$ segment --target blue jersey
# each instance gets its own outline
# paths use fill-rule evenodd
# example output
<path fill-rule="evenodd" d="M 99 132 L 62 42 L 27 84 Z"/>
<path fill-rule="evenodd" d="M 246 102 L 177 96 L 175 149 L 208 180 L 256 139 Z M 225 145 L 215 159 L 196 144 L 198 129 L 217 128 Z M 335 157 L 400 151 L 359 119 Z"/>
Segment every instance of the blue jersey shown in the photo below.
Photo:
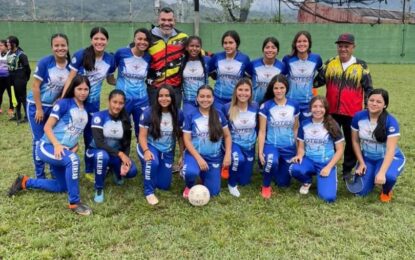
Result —
<path fill-rule="evenodd" d="M 332 138 L 327 131 L 322 123 L 313 123 L 311 118 L 307 118 L 302 122 L 298 132 L 298 140 L 304 142 L 305 150 L 305 154 L 307 157 L 315 162 L 322 163 L 326 163 L 331 160 L 335 153 L 335 144 L 339 142 L 345 141 L 342 135 L 335 139 Z"/>
<path fill-rule="evenodd" d="M 183 132 L 191 134 L 192 143 L 194 147 L 204 159 L 210 160 L 214 161 L 222 157 L 223 153 L 221 147 L 223 138 L 215 142 L 210 141 L 209 132 L 209 127 L 208 125 L 209 117 L 204 115 L 200 113 L 199 109 L 195 109 L 190 113 L 186 115 L 183 130 Z M 222 128 L 228 128 L 227 120 L 221 111 L 217 111 Z"/>
<path fill-rule="evenodd" d="M 233 59 L 227 59 L 225 52 L 221 52 L 214 55 L 210 61 L 208 66 L 209 68 L 209 74 L 216 73 L 217 76 L 214 88 L 214 95 L 222 99 L 230 100 L 232 96 L 234 88 L 239 79 L 243 78 L 249 65 L 250 61 L 248 56 L 238 51 Z"/>
<path fill-rule="evenodd" d="M 161 137 L 155 140 L 148 131 L 147 141 L 154 147 L 159 151 L 163 153 L 171 152 L 175 147 L 175 138 L 173 135 L 173 122 L 171 114 L 169 112 L 165 113 L 163 111 L 160 123 L 160 131 Z M 151 106 L 145 110 L 141 116 L 139 125 L 141 127 L 149 129 L 151 125 L 151 111 L 152 113 Z M 179 109 L 178 114 L 179 124 L 180 128 L 183 128 L 183 124 L 184 120 L 182 111 Z"/>
<path fill-rule="evenodd" d="M 79 74 L 87 76 L 90 82 L 91 86 L 87 102 L 92 103 L 99 103 L 100 99 L 101 90 L 104 79 L 108 76 L 114 73 L 115 69 L 114 56 L 106 52 L 104 52 L 102 59 L 95 61 L 95 70 L 91 71 L 86 71 L 83 65 L 83 61 L 84 49 L 81 49 L 74 54 L 71 61 L 70 68 L 75 71 Z"/>
<path fill-rule="evenodd" d="M 191 60 L 187 61 L 184 67 L 182 75 L 182 84 L 184 99 L 184 101 L 193 102 L 196 100 L 197 91 L 199 87 L 203 85 L 208 84 L 208 64 L 210 59 L 208 56 L 204 56 L 204 67 L 200 60 L 191 61 Z"/>
<path fill-rule="evenodd" d="M 57 123 L 53 128 L 53 133 L 57 140 L 64 146 L 71 148 L 75 146 L 78 142 L 80 136 L 83 132 L 86 125 L 88 121 L 88 114 L 84 108 L 79 108 L 74 99 L 72 98 L 68 98 L 59 100 L 53 107 L 50 117 L 53 117 L 57 119 Z M 41 139 L 46 143 L 51 143 L 47 137 L 45 133 Z"/>
<path fill-rule="evenodd" d="M 229 111 L 231 103 L 226 104 L 223 108 L 223 112 L 226 116 L 228 120 L 229 124 L 230 131 L 232 139 L 232 142 L 238 145 L 245 150 L 250 150 L 255 149 L 255 147 L 257 136 L 257 123 L 258 105 L 254 102 L 248 106 L 247 111 L 239 112 L 238 116 L 233 120 L 229 120 Z"/>
<path fill-rule="evenodd" d="M 40 98 L 43 106 L 52 106 L 56 99 L 60 96 L 64 86 L 69 74 L 69 63 L 64 67 L 59 67 L 56 63 L 55 56 L 51 55 L 41 59 L 38 63 L 34 75 L 35 78 L 41 81 L 40 88 Z M 33 93 L 34 92 L 30 91 L 27 98 L 29 103 L 34 103 Z"/>
<path fill-rule="evenodd" d="M 294 101 L 287 99 L 286 104 L 281 106 L 275 103 L 276 102 L 272 99 L 262 104 L 260 108 L 259 115 L 267 119 L 266 126 L 266 134 L 265 143 L 275 146 L 279 148 L 286 148 L 295 150 L 295 138 L 294 127 L 296 119 L 299 115 L 299 108 L 298 104 Z"/>
<path fill-rule="evenodd" d="M 368 111 L 364 110 L 359 112 L 353 117 L 351 126 L 353 131 L 358 131 L 362 153 L 366 158 L 373 160 L 381 160 L 384 158 L 386 151 L 386 142 L 382 143 L 377 141 L 373 135 L 373 131 L 376 129 L 377 123 L 371 125 Z M 392 115 L 388 114 L 386 121 L 386 133 L 387 137 L 400 136 L 400 130 L 399 125 L 397 121 Z M 395 155 L 397 155 L 401 153 L 400 149 L 396 146 Z"/>
<path fill-rule="evenodd" d="M 130 48 L 120 48 L 115 54 L 115 63 L 118 68 L 118 75 L 116 84 L 116 88 L 124 91 L 128 99 L 138 99 L 142 100 L 147 98 L 147 86 L 145 81 L 146 79 L 151 59 L 151 56 L 146 52 L 142 57 L 138 57 L 133 54 Z"/>
<path fill-rule="evenodd" d="M 308 104 L 313 96 L 312 90 L 313 86 L 313 81 L 317 71 L 321 69 L 322 65 L 322 61 L 320 55 L 312 53 L 309 53 L 307 60 L 302 60 L 295 56 L 290 56 L 288 55 L 283 58 L 283 61 L 285 65 L 287 70 L 287 74 L 289 82 L 289 91 L 286 96 L 300 103 L 300 105 L 308 105 Z"/>
<path fill-rule="evenodd" d="M 122 143 L 122 139 L 124 135 L 124 131 L 121 119 L 115 120 L 111 117 L 108 110 L 98 112 L 94 113 L 91 125 L 92 128 L 98 128 L 103 130 L 104 140 L 107 145 L 116 150 L 121 150 Z M 97 148 L 95 141 L 92 141 L 91 147 Z"/>
<path fill-rule="evenodd" d="M 258 103 L 262 102 L 264 96 L 269 83 L 274 76 L 280 74 L 285 74 L 285 64 L 280 61 L 276 59 L 273 65 L 267 65 L 263 63 L 263 58 L 258 58 L 250 63 L 248 73 L 252 78 L 253 89 L 254 91 L 253 95 L 253 100 Z"/>

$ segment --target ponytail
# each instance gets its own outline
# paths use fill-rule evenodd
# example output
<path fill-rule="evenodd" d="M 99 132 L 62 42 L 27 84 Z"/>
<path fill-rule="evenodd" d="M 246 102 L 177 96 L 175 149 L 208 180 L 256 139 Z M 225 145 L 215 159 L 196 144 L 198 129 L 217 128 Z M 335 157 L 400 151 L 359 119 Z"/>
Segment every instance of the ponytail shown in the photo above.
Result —
<path fill-rule="evenodd" d="M 209 119 L 208 123 L 209 129 L 209 138 L 211 142 L 217 142 L 221 139 L 223 135 L 223 131 L 221 123 L 219 119 L 219 117 L 218 113 L 214 107 L 212 105 L 209 110 Z"/>
<path fill-rule="evenodd" d="M 373 132 L 373 136 L 376 140 L 378 142 L 382 143 L 386 142 L 387 138 L 386 127 L 386 121 L 388 114 L 388 113 L 385 108 L 380 115 L 377 121 L 377 125 L 374 131 Z"/>
<path fill-rule="evenodd" d="M 85 49 L 83 55 L 83 67 L 84 67 L 86 71 L 93 71 L 95 68 L 95 53 L 94 49 L 92 45 L 91 45 Z"/>

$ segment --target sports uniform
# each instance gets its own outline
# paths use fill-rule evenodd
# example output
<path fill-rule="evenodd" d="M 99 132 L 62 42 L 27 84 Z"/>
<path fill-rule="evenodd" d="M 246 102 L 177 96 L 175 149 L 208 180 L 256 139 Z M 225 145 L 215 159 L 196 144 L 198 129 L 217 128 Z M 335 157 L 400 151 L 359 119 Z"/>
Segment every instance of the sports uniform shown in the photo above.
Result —
<path fill-rule="evenodd" d="M 146 80 L 150 62 L 152 57 L 146 52 L 139 58 L 132 53 L 131 48 L 120 48 L 115 54 L 115 63 L 118 68 L 118 75 L 116 83 L 116 89 L 123 90 L 126 96 L 126 100 L 125 109 L 130 116 L 132 114 L 134 125 L 135 133 L 138 137 L 139 123 L 140 117 L 144 109 L 148 107 L 149 103 L 148 98 Z"/>
<path fill-rule="evenodd" d="M 288 55 L 283 58 L 283 63 L 285 64 L 287 71 L 287 76 L 289 83 L 289 90 L 287 94 L 287 98 L 289 98 L 299 103 L 300 111 L 300 121 L 308 117 L 310 117 L 309 104 L 310 101 L 313 96 L 312 90 L 313 86 L 313 81 L 316 74 L 321 70 L 322 64 L 322 60 L 320 55 L 313 53 L 309 53 L 307 59 L 305 60 L 300 59 L 298 56 L 292 56 Z"/>
<path fill-rule="evenodd" d="M 39 144 L 40 140 L 44 134 L 44 126 L 51 112 L 54 103 L 61 94 L 62 91 L 69 74 L 69 64 L 63 67 L 59 67 L 56 63 L 55 57 L 51 55 L 43 58 L 39 61 L 35 70 L 34 77 L 41 82 L 39 87 L 43 113 L 44 114 L 43 121 L 38 123 L 35 120 L 36 110 L 36 106 L 32 91 L 30 91 L 27 100 L 28 103 L 27 108 L 27 112 L 33 138 L 32 147 L 32 152 L 35 168 L 35 176 L 38 178 L 45 178 L 44 163 L 35 153 L 37 144 Z"/>
<path fill-rule="evenodd" d="M 11 91 L 10 80 L 7 62 L 7 58 L 8 52 L 4 52 L 6 53 L 0 53 L 0 112 L 3 99 L 3 94 L 6 89 L 7 93 L 9 98 L 9 110 L 12 110 L 13 108 Z"/>
<path fill-rule="evenodd" d="M 342 135 L 334 139 L 330 135 L 322 123 L 314 123 L 311 118 L 303 120 L 299 129 L 297 138 L 299 141 L 304 143 L 305 155 L 300 164 L 292 164 L 290 168 L 290 172 L 292 176 L 304 184 L 312 184 L 312 175 L 317 175 L 317 184 L 318 196 L 326 202 L 333 202 L 336 200 L 337 186 L 337 167 L 335 166 L 332 168 L 328 176 L 324 177 L 320 175 L 320 171 L 331 161 L 335 153 L 335 143 L 344 142 L 344 139 Z"/>
<path fill-rule="evenodd" d="M 257 121 L 258 107 L 257 103 L 253 103 L 248 106 L 246 111 L 240 111 L 237 117 L 232 121 L 229 120 L 229 111 L 231 104 L 229 103 L 223 107 L 223 112 L 228 119 L 232 142 L 231 164 L 229 170 L 229 178 L 228 183 L 231 187 L 235 187 L 238 184 L 245 185 L 250 183 L 253 170 L 253 166 L 255 157 L 255 147 L 257 136 Z"/>
<path fill-rule="evenodd" d="M 154 157 L 153 159 L 148 161 L 144 160 L 144 152 L 138 143 L 137 146 L 137 151 L 142 167 L 142 171 L 144 182 L 144 195 L 147 196 L 154 193 L 156 188 L 164 190 L 168 190 L 170 188 L 172 179 L 172 167 L 174 160 L 174 156 L 176 140 L 173 134 L 173 123 L 171 114 L 169 112 L 165 113 L 163 112 L 161 116 L 160 125 L 160 138 L 156 139 L 153 138 L 149 131 L 147 136 L 148 148 Z M 151 108 L 147 108 L 142 115 L 140 121 L 140 127 L 145 128 L 149 130 L 152 124 L 151 119 Z M 183 127 L 183 113 L 179 110 L 178 114 L 179 126 Z"/>
<path fill-rule="evenodd" d="M 216 53 L 211 59 L 208 66 L 209 70 L 209 74 L 216 80 L 214 88 L 214 105 L 216 109 L 221 110 L 223 105 L 231 101 L 233 90 L 238 80 L 244 77 L 250 62 L 249 57 L 241 52 L 237 50 L 235 57 L 232 59 L 227 59 L 225 52 Z"/>
<path fill-rule="evenodd" d="M 364 183 L 363 190 L 356 194 L 363 196 L 368 194 L 373 190 L 375 177 L 379 170 L 384 160 L 386 152 L 386 142 L 383 143 L 376 141 L 372 133 L 378 124 L 371 125 L 368 110 L 366 110 L 359 112 L 353 117 L 352 124 L 352 131 L 358 132 L 363 158 L 367 168 L 365 173 L 362 178 Z M 386 173 L 386 182 L 383 186 L 383 193 L 388 194 L 392 189 L 396 182 L 398 176 L 400 175 L 404 168 L 405 162 L 405 157 L 401 150 L 397 147 L 396 148 L 393 160 Z M 386 120 L 386 133 L 387 137 L 400 136 L 400 130 L 398 122 L 392 115 L 388 114 Z"/>
<path fill-rule="evenodd" d="M 266 118 L 266 130 L 265 143 L 263 152 L 265 161 L 265 165 L 263 167 L 263 186 L 268 188 L 271 184 L 271 181 L 274 180 L 278 186 L 283 187 L 289 186 L 290 182 L 290 176 L 288 170 L 291 158 L 295 156 L 296 152 L 296 143 L 294 130 L 295 122 L 298 118 L 300 114 L 298 104 L 294 101 L 287 99 L 286 104 L 281 106 L 279 105 L 272 99 L 267 101 L 261 105 L 259 112 L 259 116 Z"/>
<path fill-rule="evenodd" d="M 191 140 L 194 147 L 209 166 L 207 171 L 201 171 L 195 158 L 186 150 L 184 154 L 184 165 L 182 171 L 186 184 L 186 188 L 191 188 L 195 183 L 197 177 L 200 176 L 203 183 L 208 189 L 211 196 L 217 196 L 220 192 L 221 177 L 220 174 L 224 154 L 222 149 L 221 149 L 223 138 L 215 142 L 210 141 L 209 136 L 209 127 L 208 123 L 209 117 L 202 114 L 199 109 L 195 109 L 191 113 L 186 115 L 183 130 L 183 132 L 191 134 Z M 224 115 L 219 111 L 217 111 L 223 129 L 228 127 L 227 121 Z"/>
<path fill-rule="evenodd" d="M 258 104 L 262 102 L 264 96 L 268 85 L 270 81 L 275 75 L 282 74 L 286 73 L 284 64 L 276 58 L 273 65 L 266 65 L 262 57 L 255 60 L 251 61 L 247 71 L 252 78 L 253 92 L 253 100 L 258 103 Z"/>

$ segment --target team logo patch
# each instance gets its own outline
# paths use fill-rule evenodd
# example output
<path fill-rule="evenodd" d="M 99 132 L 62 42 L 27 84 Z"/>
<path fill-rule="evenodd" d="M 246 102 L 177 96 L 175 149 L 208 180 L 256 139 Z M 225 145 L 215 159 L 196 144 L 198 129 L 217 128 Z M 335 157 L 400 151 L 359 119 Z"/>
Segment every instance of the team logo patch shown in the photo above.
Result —
<path fill-rule="evenodd" d="M 53 108 L 53 112 L 54 110 L 55 112 L 59 110 L 60 108 L 60 106 L 59 105 L 55 105 Z"/>
<path fill-rule="evenodd" d="M 72 63 L 76 63 L 77 60 L 76 57 L 73 57 L 71 60 Z"/>
<path fill-rule="evenodd" d="M 95 124 L 99 124 L 101 122 L 101 118 L 99 117 L 94 117 L 93 123 L 94 121 Z"/>
<path fill-rule="evenodd" d="M 392 126 L 390 127 L 389 128 L 389 132 L 394 132 L 397 130 Z"/>
<path fill-rule="evenodd" d="M 264 104 L 263 103 L 260 107 L 260 109 L 263 109 L 264 108 Z"/>
<path fill-rule="evenodd" d="M 220 164 L 216 163 L 214 163 L 212 164 L 213 168 L 219 168 Z"/>
<path fill-rule="evenodd" d="M 165 167 L 167 168 L 171 168 L 172 166 L 172 164 L 165 163 Z"/>

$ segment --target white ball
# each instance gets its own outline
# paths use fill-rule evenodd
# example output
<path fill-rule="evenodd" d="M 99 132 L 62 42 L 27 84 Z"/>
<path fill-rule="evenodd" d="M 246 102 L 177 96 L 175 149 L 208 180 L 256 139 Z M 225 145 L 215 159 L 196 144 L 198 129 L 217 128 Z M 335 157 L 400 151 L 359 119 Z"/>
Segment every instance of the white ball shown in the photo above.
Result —
<path fill-rule="evenodd" d="M 190 188 L 188 199 L 191 204 L 195 206 L 203 206 L 207 204 L 209 202 L 210 198 L 210 193 L 208 189 L 203 185 L 199 185 L 201 184 L 193 186 L 191 189 Z"/>

